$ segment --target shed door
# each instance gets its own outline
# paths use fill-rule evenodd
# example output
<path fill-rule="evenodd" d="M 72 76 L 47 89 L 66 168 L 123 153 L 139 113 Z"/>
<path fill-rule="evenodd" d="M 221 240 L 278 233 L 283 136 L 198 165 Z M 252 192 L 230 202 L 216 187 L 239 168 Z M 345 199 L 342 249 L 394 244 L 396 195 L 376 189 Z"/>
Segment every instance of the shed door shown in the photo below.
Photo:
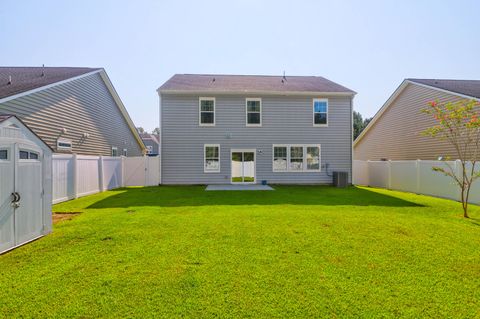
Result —
<path fill-rule="evenodd" d="M 43 229 L 43 196 L 42 173 L 42 163 L 43 155 L 40 149 L 17 143 L 15 155 L 17 161 L 15 167 L 15 190 L 18 194 L 20 198 L 18 202 L 19 206 L 15 210 L 15 245 L 20 245 L 28 241 L 41 236 Z"/>
<path fill-rule="evenodd" d="M 4 251 L 15 246 L 14 227 L 14 209 L 11 204 L 12 200 L 12 194 L 14 191 L 14 162 L 15 160 L 13 144 L 8 145 L 0 144 L 0 223 L 0 252 Z"/>

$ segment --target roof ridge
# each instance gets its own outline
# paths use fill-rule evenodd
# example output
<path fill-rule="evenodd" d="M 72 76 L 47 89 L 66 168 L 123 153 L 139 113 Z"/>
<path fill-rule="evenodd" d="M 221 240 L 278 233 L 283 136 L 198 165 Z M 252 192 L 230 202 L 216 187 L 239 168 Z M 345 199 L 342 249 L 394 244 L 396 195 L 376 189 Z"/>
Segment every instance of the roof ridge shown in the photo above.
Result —
<path fill-rule="evenodd" d="M 219 73 L 221 74 L 213 74 L 193 73 L 182 73 L 178 74 L 178 73 L 174 75 L 185 75 L 206 76 L 238 76 L 245 77 L 249 76 L 256 77 L 283 77 L 285 76 L 286 78 L 291 77 L 306 77 L 321 78 L 325 79 L 325 78 L 321 76 L 309 75 L 286 75 L 288 74 L 282 75 L 278 75 L 258 74 L 225 74 Z"/>

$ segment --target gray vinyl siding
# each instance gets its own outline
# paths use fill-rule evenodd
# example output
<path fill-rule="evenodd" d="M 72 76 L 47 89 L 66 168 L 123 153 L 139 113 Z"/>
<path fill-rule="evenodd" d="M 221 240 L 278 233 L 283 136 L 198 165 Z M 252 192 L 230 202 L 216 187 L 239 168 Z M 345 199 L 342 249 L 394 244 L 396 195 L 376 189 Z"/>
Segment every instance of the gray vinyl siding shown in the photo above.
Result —
<path fill-rule="evenodd" d="M 143 141 L 146 147 L 148 146 L 152 146 L 152 154 L 159 154 L 159 144 L 154 141 L 151 139 L 143 139 Z"/>
<path fill-rule="evenodd" d="M 421 110 L 428 107 L 427 102 L 437 100 L 441 103 L 453 102 L 464 99 L 456 95 L 421 86 L 414 84 L 408 84 L 392 103 L 360 140 L 354 145 L 354 158 L 357 160 L 379 160 L 383 159 L 396 160 L 414 160 L 418 159 L 429 160 L 436 160 L 439 156 L 456 158 L 455 148 L 445 141 L 422 135 L 421 132 L 427 128 L 436 125 L 436 121 L 430 116 L 421 112 Z"/>
<path fill-rule="evenodd" d="M 8 101 L 0 104 L 0 113 L 15 114 L 31 129 L 55 151 L 57 151 L 57 139 L 60 137 L 72 140 L 73 144 L 72 153 L 88 155 L 111 155 L 112 146 L 117 147 L 120 155 L 126 147 L 129 156 L 142 156 L 142 150 L 126 121 L 100 75 L 97 73 Z M 68 130 L 66 134 L 61 134 L 62 127 Z M 89 133 L 89 138 L 83 138 L 83 133 Z"/>
<path fill-rule="evenodd" d="M 230 183 L 231 169 L 231 148 L 256 149 L 256 183 L 266 180 L 270 183 L 300 183 L 323 184 L 332 183 L 332 177 L 327 175 L 325 164 L 329 163 L 329 175 L 333 170 L 346 171 L 351 177 L 352 149 L 352 105 L 350 97 L 307 96 L 263 96 L 201 95 L 216 98 L 215 111 L 215 127 L 199 127 L 199 95 L 161 95 L 162 157 L 162 184 L 199 184 Z M 272 172 L 272 148 L 273 144 L 321 144 L 321 172 Z M 262 127 L 246 127 L 246 117 L 245 100 L 247 98 L 262 98 Z M 313 127 L 312 98 L 329 98 L 328 127 Z M 220 173 L 204 173 L 204 144 L 220 144 Z"/>

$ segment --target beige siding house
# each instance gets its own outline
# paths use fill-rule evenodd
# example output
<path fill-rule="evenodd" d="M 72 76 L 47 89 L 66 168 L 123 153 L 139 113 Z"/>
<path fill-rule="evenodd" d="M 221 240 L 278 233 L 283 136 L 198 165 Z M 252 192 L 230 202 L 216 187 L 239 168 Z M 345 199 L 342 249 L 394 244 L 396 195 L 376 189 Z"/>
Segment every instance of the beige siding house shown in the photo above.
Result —
<path fill-rule="evenodd" d="M 0 114 L 9 114 L 16 115 L 35 133 L 57 153 L 73 153 L 87 155 L 141 156 L 145 151 L 145 147 L 138 133 L 123 104 L 103 68 L 38 67 L 0 67 Z"/>
<path fill-rule="evenodd" d="M 449 156 L 454 158 L 455 151 L 448 142 L 421 135 L 423 130 L 436 124 L 432 118 L 420 111 L 428 106 L 429 101 L 437 100 L 442 103 L 447 102 L 452 102 L 464 99 L 480 99 L 480 81 L 458 80 L 406 79 L 402 83 L 378 112 L 362 133 L 354 142 L 354 160 L 414 160 L 418 159 L 429 160 L 435 160 L 441 157 Z"/>

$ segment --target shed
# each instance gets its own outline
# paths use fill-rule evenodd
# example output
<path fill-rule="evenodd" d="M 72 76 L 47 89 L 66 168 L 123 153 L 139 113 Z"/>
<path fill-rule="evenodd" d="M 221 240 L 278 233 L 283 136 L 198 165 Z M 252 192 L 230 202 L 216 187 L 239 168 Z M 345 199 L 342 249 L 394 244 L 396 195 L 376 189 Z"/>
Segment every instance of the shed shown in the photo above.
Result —
<path fill-rule="evenodd" d="M 20 120 L 12 115 L 0 115 L 0 241 L 0 254 L 50 233 L 52 229 L 52 212 L 51 208 L 52 180 L 52 150 Z"/>

